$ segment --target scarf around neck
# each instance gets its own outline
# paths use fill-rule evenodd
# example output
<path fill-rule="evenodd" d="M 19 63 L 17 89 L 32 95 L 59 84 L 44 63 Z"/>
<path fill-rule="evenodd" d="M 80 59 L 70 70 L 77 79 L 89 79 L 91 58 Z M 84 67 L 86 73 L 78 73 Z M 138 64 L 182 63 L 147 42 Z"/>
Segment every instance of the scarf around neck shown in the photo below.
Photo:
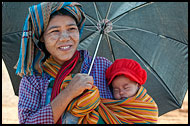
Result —
<path fill-rule="evenodd" d="M 50 101 L 51 101 L 60 93 L 60 89 L 63 82 L 65 82 L 62 80 L 64 80 L 66 76 L 68 76 L 75 67 L 80 57 L 80 52 L 78 51 L 76 51 L 71 59 L 67 61 L 61 66 L 54 60 L 52 56 L 49 57 L 51 58 L 49 58 L 44 62 L 42 67 L 45 72 L 46 72 L 54 78 L 55 78 L 55 79 L 52 90 L 51 97 Z M 62 122 L 61 118 L 60 118 L 57 123 L 61 123 Z"/>
<path fill-rule="evenodd" d="M 134 97 L 128 98 L 124 100 L 117 100 L 101 98 L 99 92 L 98 87 L 94 86 L 89 90 L 85 92 L 78 97 L 72 100 L 65 111 L 68 111 L 75 116 L 80 118 L 79 119 L 78 124 L 97 124 L 98 121 L 100 117 L 104 120 L 106 124 L 126 124 L 143 123 L 145 124 L 156 123 L 158 118 L 158 108 L 156 104 L 152 98 L 148 95 L 146 90 L 142 85 L 140 88 L 138 92 Z M 78 59 L 77 52 L 76 52 L 73 57 L 69 61 L 64 63 L 62 67 L 55 62 L 52 57 L 46 60 L 43 67 L 44 71 L 45 71 L 57 80 L 54 82 L 53 89 L 51 97 L 51 102 L 55 96 L 57 96 L 59 92 L 65 88 L 69 83 L 73 77 L 73 76 L 70 71 L 76 66 L 76 63 Z M 57 123 L 61 125 L 62 121 L 61 116 Z M 69 67 L 69 66 L 73 66 L 74 67 Z"/>

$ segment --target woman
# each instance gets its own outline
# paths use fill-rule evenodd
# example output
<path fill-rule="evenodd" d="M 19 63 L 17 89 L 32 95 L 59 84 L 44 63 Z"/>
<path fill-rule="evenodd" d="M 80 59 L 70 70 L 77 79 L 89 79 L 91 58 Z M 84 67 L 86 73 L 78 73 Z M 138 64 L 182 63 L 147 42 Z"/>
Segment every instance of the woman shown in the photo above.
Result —
<path fill-rule="evenodd" d="M 21 42 L 21 48 L 18 62 L 16 66 L 17 68 L 16 73 L 23 77 L 22 78 L 19 89 L 19 93 L 18 114 L 20 123 L 62 123 L 62 116 L 70 102 L 86 90 L 91 88 L 93 84 L 98 87 L 101 98 L 113 98 L 113 97 L 106 83 L 105 72 L 107 68 L 111 65 L 111 62 L 104 58 L 100 57 L 96 58 L 91 72 L 91 76 L 86 75 L 88 71 L 92 58 L 88 54 L 88 52 L 83 50 L 77 52 L 77 49 L 84 24 L 85 16 L 80 4 L 68 2 L 44 2 L 29 8 L 29 14 L 26 19 Z M 65 89 L 61 91 L 60 88 L 62 81 L 71 74 L 76 74 Z"/>

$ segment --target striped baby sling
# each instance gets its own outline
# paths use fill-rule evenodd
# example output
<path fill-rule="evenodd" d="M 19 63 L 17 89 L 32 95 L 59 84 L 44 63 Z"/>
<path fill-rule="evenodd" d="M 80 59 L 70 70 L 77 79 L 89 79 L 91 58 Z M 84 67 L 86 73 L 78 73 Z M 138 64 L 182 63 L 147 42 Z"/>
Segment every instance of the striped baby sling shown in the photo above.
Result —
<path fill-rule="evenodd" d="M 80 96 L 74 99 L 69 105 L 67 109 L 70 113 L 79 118 L 78 124 L 97 124 L 98 121 L 100 116 L 104 120 L 106 124 L 153 124 L 157 123 L 158 117 L 158 108 L 155 102 L 152 97 L 150 97 L 147 93 L 147 91 L 142 85 L 136 95 L 134 97 L 128 98 L 124 100 L 116 100 L 101 98 L 100 97 L 98 87 L 94 86 L 89 90 L 85 92 Z M 63 90 L 69 83 L 73 76 L 74 75 L 70 75 L 66 77 L 64 81 L 60 90 Z"/>
<path fill-rule="evenodd" d="M 100 117 L 103 119 L 106 124 L 153 124 L 157 123 L 158 117 L 158 108 L 155 102 L 152 97 L 147 94 L 147 91 L 142 85 L 136 95 L 130 98 L 129 98 L 122 100 L 117 100 L 101 98 L 97 87 L 93 85 L 93 87 L 89 90 L 83 92 L 83 94 L 82 94 L 71 101 L 66 110 L 67 111 L 68 111 L 73 115 L 80 118 L 79 119 L 78 124 L 97 124 L 98 121 Z M 50 74 L 55 77 L 59 75 L 58 71 L 60 67 L 55 67 L 54 68 L 55 63 L 51 58 L 47 60 L 46 61 L 46 72 L 51 71 L 51 73 Z M 67 74 L 67 75 L 61 83 L 59 87 L 59 92 L 65 88 L 69 83 L 74 76 L 74 74 Z M 52 65 L 52 62 L 53 62 L 54 65 Z M 47 65 L 47 64 L 51 64 L 51 65 Z M 57 63 L 56 66 L 58 66 Z"/>

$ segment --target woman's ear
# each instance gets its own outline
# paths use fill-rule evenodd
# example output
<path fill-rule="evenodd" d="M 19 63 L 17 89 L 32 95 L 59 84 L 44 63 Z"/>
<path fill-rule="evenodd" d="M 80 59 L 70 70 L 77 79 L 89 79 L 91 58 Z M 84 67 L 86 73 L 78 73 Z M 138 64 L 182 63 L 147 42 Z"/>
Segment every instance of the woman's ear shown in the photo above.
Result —
<path fill-rule="evenodd" d="M 40 37 L 40 41 L 42 42 L 45 42 L 43 35 Z"/>

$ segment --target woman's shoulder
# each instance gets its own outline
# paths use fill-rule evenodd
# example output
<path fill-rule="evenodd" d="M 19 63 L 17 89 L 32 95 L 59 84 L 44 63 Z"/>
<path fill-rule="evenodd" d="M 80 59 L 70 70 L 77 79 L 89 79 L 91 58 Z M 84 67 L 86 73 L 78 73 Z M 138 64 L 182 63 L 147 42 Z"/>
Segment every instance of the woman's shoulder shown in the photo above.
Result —
<path fill-rule="evenodd" d="M 46 73 L 45 72 L 41 75 L 37 74 L 29 75 L 24 75 L 22 78 L 21 83 L 25 83 L 30 84 L 36 86 L 42 85 L 47 82 L 48 82 L 48 81 L 50 78 L 50 76 Z"/>
<path fill-rule="evenodd" d="M 38 74 L 28 75 L 24 75 L 22 78 L 29 80 L 38 80 L 45 79 L 49 79 L 51 77 L 46 73 L 45 72 L 42 74 Z"/>
<path fill-rule="evenodd" d="M 101 61 L 104 62 L 113 63 L 111 61 L 104 57 L 97 56 L 96 59 Z"/>
<path fill-rule="evenodd" d="M 101 57 L 97 56 L 95 62 L 95 63 L 98 67 L 101 66 L 105 69 L 106 69 L 113 63 L 111 61 L 104 57 Z"/>

